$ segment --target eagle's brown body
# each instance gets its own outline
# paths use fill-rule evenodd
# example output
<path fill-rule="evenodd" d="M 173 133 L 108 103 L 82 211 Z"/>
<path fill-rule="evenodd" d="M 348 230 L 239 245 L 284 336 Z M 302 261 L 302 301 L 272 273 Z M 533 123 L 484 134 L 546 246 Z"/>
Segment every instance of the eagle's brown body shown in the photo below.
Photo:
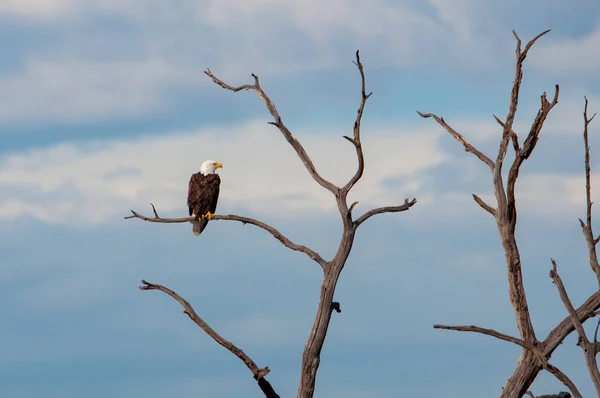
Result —
<path fill-rule="evenodd" d="M 200 172 L 192 175 L 189 182 L 188 199 L 189 215 L 197 218 L 205 215 L 210 212 L 214 214 L 216 210 L 220 187 L 220 178 L 218 174 L 212 174 L 204 175 Z M 208 220 L 202 220 L 193 222 L 193 229 L 194 235 L 199 235 L 207 226 Z"/>

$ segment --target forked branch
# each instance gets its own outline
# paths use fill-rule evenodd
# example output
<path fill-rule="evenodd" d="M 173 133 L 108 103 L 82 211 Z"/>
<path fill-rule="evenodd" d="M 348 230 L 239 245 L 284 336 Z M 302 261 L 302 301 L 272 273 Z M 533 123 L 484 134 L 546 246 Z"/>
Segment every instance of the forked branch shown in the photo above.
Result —
<path fill-rule="evenodd" d="M 255 363 L 246 353 L 229 341 L 225 339 L 207 324 L 195 311 L 188 301 L 184 299 L 174 291 L 164 286 L 147 282 L 148 281 L 142 280 L 143 286 L 138 287 L 142 290 L 158 290 L 167 294 L 180 303 L 183 308 L 185 313 L 206 333 L 218 343 L 240 359 L 249 368 L 258 384 L 261 389 L 267 398 L 280 398 L 275 392 L 272 387 L 265 377 L 270 371 L 268 367 L 260 368 Z"/>
<path fill-rule="evenodd" d="M 551 31 L 547 30 L 539 34 L 531 40 L 529 41 L 524 50 L 521 50 L 522 41 L 514 30 L 512 32 L 517 41 L 516 51 L 515 49 L 516 57 L 515 78 L 513 84 L 508 115 L 503 125 L 504 129 L 503 135 L 500 144 L 499 152 L 497 158 L 496 163 L 500 168 L 507 152 L 508 144 L 512 137 L 517 137 L 513 130 L 513 126 L 518 106 L 520 89 L 523 75 L 523 64 L 529 51 L 538 39 Z M 513 146 L 519 147 L 514 143 L 516 138 L 513 138 Z M 516 150 L 518 156 L 521 150 Z"/>
<path fill-rule="evenodd" d="M 343 187 L 343 191 L 346 193 L 359 181 L 363 174 L 364 170 L 364 157 L 360 135 L 361 127 L 361 122 L 365 106 L 368 99 L 372 94 L 372 92 L 366 94 L 366 80 L 363 66 L 360 59 L 359 51 L 357 49 L 356 56 L 356 60 L 354 63 L 357 67 L 361 76 L 361 100 L 354 125 L 353 132 L 353 137 L 352 139 L 346 136 L 344 138 L 351 142 L 355 147 L 358 160 L 358 164 L 356 173 L 352 177 L 347 184 Z"/>
<path fill-rule="evenodd" d="M 532 153 L 537 143 L 544 123 L 549 113 L 558 102 L 559 90 L 559 86 L 556 84 L 554 96 L 552 102 L 549 102 L 546 97 L 546 93 L 544 92 L 541 97 L 541 106 L 535 119 L 531 126 L 529 134 L 523 144 L 523 147 L 517 153 L 514 161 L 510 169 L 507 184 L 507 198 L 509 207 L 514 206 L 515 198 L 515 184 L 522 164 Z"/>
<path fill-rule="evenodd" d="M 252 224 L 270 233 L 273 237 L 277 239 L 284 245 L 292 250 L 304 253 L 316 262 L 323 268 L 326 266 L 327 262 L 316 252 L 306 246 L 297 244 L 291 241 L 275 228 L 263 222 L 251 218 L 234 215 L 215 215 L 211 220 L 228 220 L 241 222 L 243 224 Z M 165 218 L 159 217 L 154 206 L 151 203 L 154 213 L 154 217 L 147 217 L 130 209 L 132 215 L 123 218 L 128 219 L 137 218 L 148 222 L 163 223 L 183 223 L 195 221 L 195 217 L 171 218 Z"/>
<path fill-rule="evenodd" d="M 301 144 L 293 135 L 283 122 L 274 104 L 261 87 L 258 76 L 252 73 L 255 83 L 252 85 L 245 85 L 234 87 L 224 82 L 213 74 L 208 68 L 204 73 L 211 78 L 213 82 L 225 89 L 235 92 L 243 90 L 254 90 L 263 100 L 275 122 L 268 122 L 277 127 L 291 146 L 292 146 L 310 174 L 316 182 L 334 194 L 337 194 L 338 188 L 332 183 L 324 179 L 317 171 L 312 161 Z"/>

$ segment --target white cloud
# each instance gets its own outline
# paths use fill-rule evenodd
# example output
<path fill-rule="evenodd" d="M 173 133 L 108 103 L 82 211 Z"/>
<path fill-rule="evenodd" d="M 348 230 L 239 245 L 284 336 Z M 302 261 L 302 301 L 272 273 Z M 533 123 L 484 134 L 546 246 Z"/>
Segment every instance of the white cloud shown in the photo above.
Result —
<path fill-rule="evenodd" d="M 242 207 L 258 214 L 274 213 L 278 216 L 293 217 L 334 209 L 335 203 L 330 193 L 316 184 L 277 129 L 263 122 L 253 122 L 229 128 L 214 128 L 201 131 L 149 138 L 117 141 L 107 144 L 72 145 L 64 144 L 7 156 L 0 160 L 0 218 L 27 216 L 54 223 L 100 223 L 118 219 L 131 208 L 146 212 L 150 201 L 165 215 L 185 216 L 188 178 L 207 157 L 223 162 L 220 212 L 233 212 Z M 437 139 L 441 133 L 437 128 L 422 128 L 409 135 L 395 128 L 370 129 L 365 125 L 363 135 L 365 155 L 367 159 L 365 175 L 349 199 L 359 201 L 358 212 L 369 206 L 403 203 L 405 197 L 418 195 L 422 185 L 420 177 L 427 169 L 444 161 L 445 157 L 439 149 Z M 341 186 L 355 170 L 356 160 L 352 145 L 341 138 L 342 130 L 330 135 L 330 130 L 311 134 L 298 131 L 297 135 L 324 177 Z M 392 179 L 398 182 L 391 186 L 385 182 Z"/>
<path fill-rule="evenodd" d="M 20 75 L 0 76 L 0 92 L 8 99 L 0 109 L 0 118 L 5 122 L 29 120 L 33 113 L 34 118 L 41 117 L 47 120 L 76 121 L 103 118 L 109 115 L 113 116 L 147 113 L 164 104 L 165 100 L 162 94 L 166 88 L 184 82 L 199 81 L 202 77 L 198 70 L 187 70 L 183 67 L 168 63 L 161 59 L 153 58 L 136 61 L 118 61 L 96 62 L 72 58 L 74 59 L 33 59 L 27 62 L 26 70 Z"/>
<path fill-rule="evenodd" d="M 69 11 L 70 5 L 68 0 L 3 0 L 0 4 L 0 14 L 6 14 L 14 16 L 18 16 L 40 18 L 52 18 L 63 14 Z"/>

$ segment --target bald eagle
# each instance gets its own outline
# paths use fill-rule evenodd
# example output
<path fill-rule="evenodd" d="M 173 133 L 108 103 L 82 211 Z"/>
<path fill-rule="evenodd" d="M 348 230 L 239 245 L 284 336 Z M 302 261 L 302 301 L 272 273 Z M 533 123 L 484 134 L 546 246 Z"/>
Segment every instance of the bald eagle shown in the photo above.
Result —
<path fill-rule="evenodd" d="M 212 219 L 216 210 L 220 186 L 220 178 L 215 169 L 223 167 L 221 163 L 210 160 L 203 162 L 200 168 L 200 172 L 194 174 L 190 177 L 188 192 L 188 199 L 189 215 L 197 219 L 192 222 L 194 235 L 197 236 L 206 228 L 208 221 Z"/>

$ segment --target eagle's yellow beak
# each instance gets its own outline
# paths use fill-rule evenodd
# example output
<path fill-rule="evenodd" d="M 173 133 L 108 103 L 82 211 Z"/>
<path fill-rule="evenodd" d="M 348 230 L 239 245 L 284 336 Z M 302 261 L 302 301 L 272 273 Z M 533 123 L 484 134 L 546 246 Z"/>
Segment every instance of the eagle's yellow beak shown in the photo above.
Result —
<path fill-rule="evenodd" d="M 217 162 L 216 164 L 215 162 L 215 167 L 218 168 L 223 168 L 223 165 L 222 164 Z"/>

